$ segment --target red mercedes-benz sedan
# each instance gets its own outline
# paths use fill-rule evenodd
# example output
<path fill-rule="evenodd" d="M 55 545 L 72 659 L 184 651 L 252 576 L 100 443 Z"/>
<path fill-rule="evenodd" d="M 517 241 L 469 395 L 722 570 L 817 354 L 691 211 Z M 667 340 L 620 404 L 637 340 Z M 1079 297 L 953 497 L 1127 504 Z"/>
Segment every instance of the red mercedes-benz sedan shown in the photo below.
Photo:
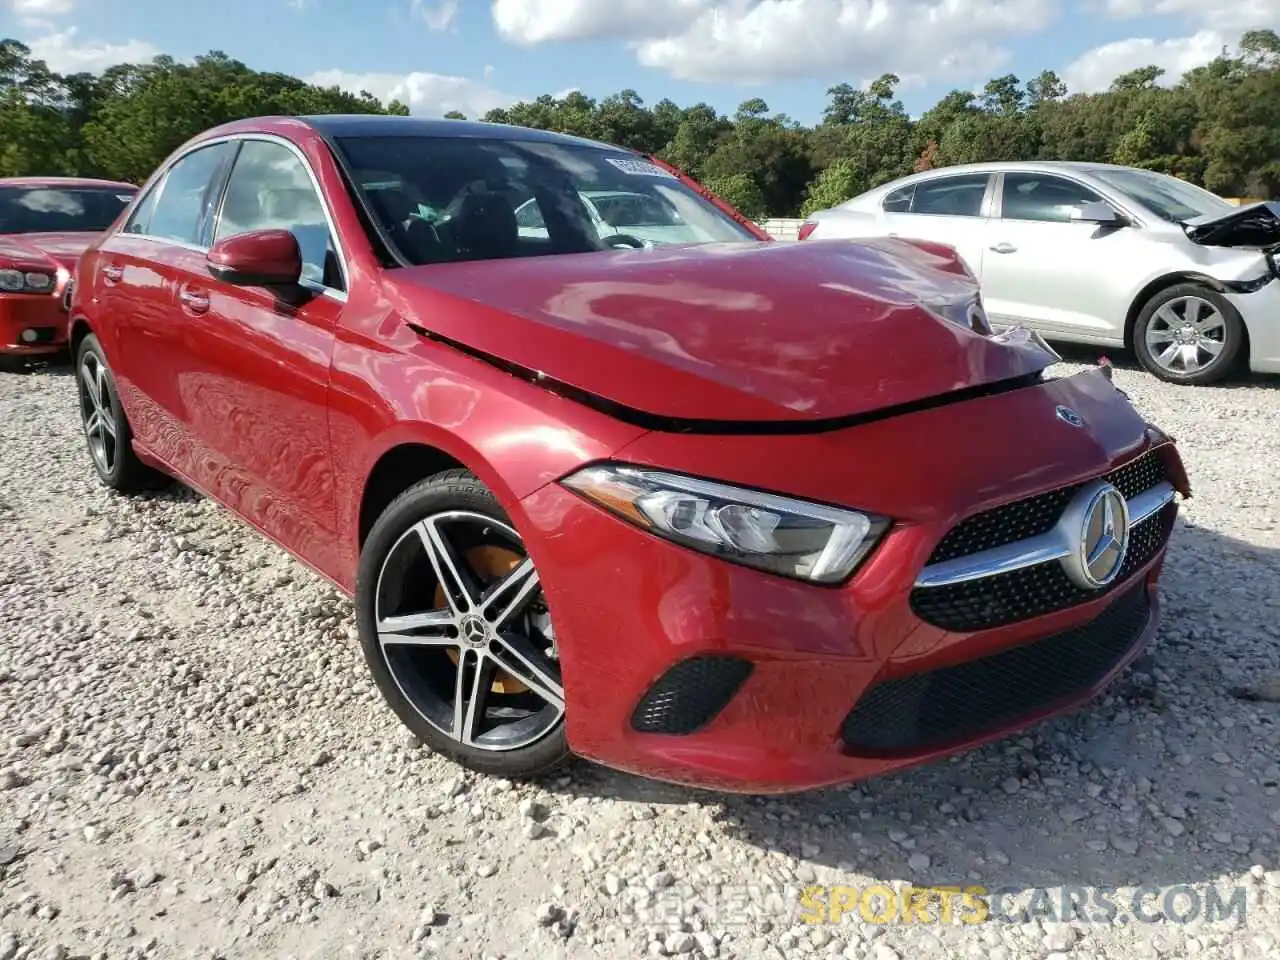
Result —
<path fill-rule="evenodd" d="M 247 120 L 212 130 L 181 147 L 152 178 L 126 216 L 83 256 L 70 319 L 87 447 L 101 481 L 123 492 L 168 474 L 208 494 L 353 596 L 367 667 L 390 706 L 418 737 L 470 769 L 514 778 L 542 773 L 575 754 L 642 775 L 736 791 L 783 792 L 847 781 L 921 762 L 994 737 L 1090 698 L 1134 657 L 1157 627 L 1157 577 L 1187 479 L 1172 441 L 1140 415 L 1102 370 L 1053 379 L 1054 354 L 1031 333 L 991 334 L 973 277 L 950 249 L 902 241 L 777 243 L 684 176 L 646 155 L 549 132 L 460 121 L 328 116 Z M 635 197 L 602 229 L 582 198 L 603 191 Z M 682 243 L 655 243 L 656 226 L 678 228 Z"/>
<path fill-rule="evenodd" d="M 78 178 L 0 178 L 0 369 L 18 369 L 26 357 L 58 353 L 66 348 L 65 295 L 80 254 L 99 233 L 109 227 L 135 196 L 138 187 L 128 183 Z"/>

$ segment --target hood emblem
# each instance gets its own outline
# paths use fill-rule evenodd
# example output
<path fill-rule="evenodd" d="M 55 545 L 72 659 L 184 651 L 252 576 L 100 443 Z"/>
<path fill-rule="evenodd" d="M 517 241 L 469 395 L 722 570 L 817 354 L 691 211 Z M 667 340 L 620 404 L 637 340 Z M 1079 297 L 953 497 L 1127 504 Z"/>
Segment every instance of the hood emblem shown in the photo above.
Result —
<path fill-rule="evenodd" d="M 1084 426 L 1084 420 L 1076 411 L 1066 406 L 1058 405 L 1055 412 L 1058 419 L 1074 427 L 1080 428 Z"/>
<path fill-rule="evenodd" d="M 1064 570 L 1073 583 L 1084 589 L 1097 590 L 1108 586 L 1119 576 L 1125 560 L 1129 543 L 1129 517 L 1127 501 L 1115 487 L 1104 481 L 1099 481 L 1083 489 L 1064 511 L 1062 528 L 1073 543 L 1072 551 L 1061 560 Z"/>

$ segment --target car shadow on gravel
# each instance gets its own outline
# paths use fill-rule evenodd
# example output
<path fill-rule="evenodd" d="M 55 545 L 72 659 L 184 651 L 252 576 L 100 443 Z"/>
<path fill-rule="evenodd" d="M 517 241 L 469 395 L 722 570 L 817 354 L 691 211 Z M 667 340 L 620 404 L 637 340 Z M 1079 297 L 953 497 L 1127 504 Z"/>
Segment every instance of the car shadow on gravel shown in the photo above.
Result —
<path fill-rule="evenodd" d="M 590 793 L 655 806 L 703 804 L 730 836 L 790 858 L 798 880 L 835 882 L 853 875 L 925 885 L 966 884 L 1019 888 L 1168 886 L 1214 882 L 1220 875 L 1239 877 L 1257 863 L 1272 871 L 1280 865 L 1280 704 L 1242 700 L 1235 688 L 1280 673 L 1279 589 L 1280 553 L 1179 522 L 1162 580 L 1163 620 L 1158 637 L 1146 654 L 1097 700 L 1078 711 L 957 757 L 850 787 L 775 798 L 724 795 L 659 784 L 581 764 L 565 793 Z M 813 870 L 837 867 L 837 878 Z"/>

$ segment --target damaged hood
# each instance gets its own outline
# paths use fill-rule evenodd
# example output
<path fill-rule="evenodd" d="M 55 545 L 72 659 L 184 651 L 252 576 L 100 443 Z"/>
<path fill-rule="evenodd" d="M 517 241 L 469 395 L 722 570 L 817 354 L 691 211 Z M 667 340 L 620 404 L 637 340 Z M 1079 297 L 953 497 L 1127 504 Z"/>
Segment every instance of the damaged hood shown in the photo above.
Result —
<path fill-rule="evenodd" d="M 1182 225 L 1187 235 L 1193 242 L 1207 246 L 1234 247 L 1246 247 L 1264 249 L 1280 249 L 1280 201 L 1264 201 L 1236 208 L 1226 213 L 1205 215 L 1184 221 Z"/>
<path fill-rule="evenodd" d="M 848 418 L 1033 375 L 1056 359 L 1029 340 L 996 340 L 971 328 L 979 288 L 951 250 L 886 240 L 703 244 L 410 267 L 388 273 L 388 292 L 401 316 L 418 331 L 520 375 L 567 387 L 593 400 L 670 421 L 778 423 Z"/>

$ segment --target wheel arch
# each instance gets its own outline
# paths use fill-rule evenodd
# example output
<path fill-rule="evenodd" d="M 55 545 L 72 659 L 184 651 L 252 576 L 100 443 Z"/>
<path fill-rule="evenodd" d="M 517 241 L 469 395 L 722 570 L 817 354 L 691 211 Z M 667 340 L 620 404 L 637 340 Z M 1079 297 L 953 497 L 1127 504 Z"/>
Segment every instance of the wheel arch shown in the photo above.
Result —
<path fill-rule="evenodd" d="M 356 526 L 357 548 L 361 549 L 378 518 L 396 497 L 415 484 L 426 478 L 450 469 L 471 469 L 466 463 L 437 446 L 418 440 L 405 440 L 389 447 L 383 451 L 366 474 L 359 501 Z"/>
<path fill-rule="evenodd" d="M 1133 298 L 1126 316 L 1124 330 L 1124 345 L 1126 349 L 1132 350 L 1134 346 L 1133 336 L 1137 320 L 1143 309 L 1152 298 L 1162 291 L 1181 284 L 1187 283 L 1201 285 L 1221 295 L 1229 293 L 1227 286 L 1220 281 L 1206 274 L 1194 271 L 1179 271 L 1159 276 L 1145 284 Z M 1243 356 L 1247 357 L 1249 346 L 1247 326 L 1241 324 L 1244 333 Z"/>
<path fill-rule="evenodd" d="M 77 316 L 70 322 L 68 337 L 68 345 L 72 361 L 74 362 L 81 344 L 85 338 L 95 332 L 87 320 L 82 316 Z"/>

